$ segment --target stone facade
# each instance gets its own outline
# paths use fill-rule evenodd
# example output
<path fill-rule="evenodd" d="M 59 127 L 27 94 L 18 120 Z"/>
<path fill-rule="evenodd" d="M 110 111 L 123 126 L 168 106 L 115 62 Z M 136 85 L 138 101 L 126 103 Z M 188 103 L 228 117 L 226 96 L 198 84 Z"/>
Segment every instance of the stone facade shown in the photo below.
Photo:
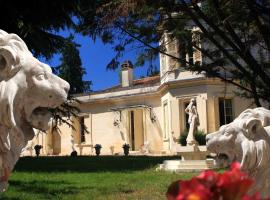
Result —
<path fill-rule="evenodd" d="M 230 110 L 232 117 L 237 116 L 251 105 L 250 101 L 235 96 L 234 93 L 235 88 L 230 85 L 225 85 L 219 80 L 200 76 L 189 79 L 177 80 L 160 84 L 158 75 L 157 77 L 142 79 L 134 81 L 146 81 L 142 84 L 134 85 L 130 87 L 120 87 L 109 90 L 80 95 L 76 98 L 82 102 L 79 106 L 81 111 L 79 119 L 74 119 L 75 131 L 63 123 L 60 127 L 61 132 L 52 133 L 48 131 L 47 135 L 41 133 L 37 135 L 35 141 L 32 141 L 32 146 L 37 143 L 41 144 L 45 147 L 40 152 L 46 155 L 48 154 L 61 155 L 69 155 L 72 150 L 72 141 L 74 141 L 74 146 L 78 153 L 85 155 L 94 154 L 93 146 L 96 144 L 102 144 L 101 154 L 117 154 L 123 152 L 122 146 L 125 142 L 131 144 L 131 151 L 140 152 L 146 143 L 149 144 L 149 152 L 158 154 L 163 153 L 174 153 L 177 146 L 177 141 L 181 134 L 186 128 L 188 120 L 184 110 L 191 98 L 195 98 L 200 122 L 198 129 L 208 133 L 218 130 L 222 113 L 220 113 L 220 103 L 227 99 L 231 104 L 231 108 L 224 108 Z M 90 133 L 83 133 L 80 123 L 84 123 Z M 150 84 L 148 85 L 149 80 L 154 80 Z M 27 156 L 30 152 L 24 152 Z"/>
<path fill-rule="evenodd" d="M 83 103 L 78 105 L 81 111 L 79 119 L 74 119 L 75 131 L 63 124 L 60 128 L 61 132 L 52 134 L 49 130 L 47 135 L 43 134 L 38 134 L 27 149 L 31 149 L 31 145 L 38 143 L 45 147 L 40 151 L 45 155 L 49 154 L 58 155 L 69 155 L 74 147 L 79 155 L 88 155 L 94 154 L 93 146 L 96 144 L 102 144 L 101 154 L 123 154 L 122 144 L 127 143 L 131 145 L 131 153 L 140 153 L 147 145 L 147 152 L 155 154 L 174 154 L 179 145 L 178 142 L 180 135 L 188 127 L 187 116 L 185 109 L 191 98 L 195 98 L 199 119 L 199 124 L 198 129 L 208 133 L 216 131 L 222 125 L 230 122 L 244 110 L 248 108 L 252 105 L 251 101 L 235 96 L 236 88 L 230 84 L 226 84 L 218 79 L 212 78 L 208 78 L 203 74 L 196 74 L 182 69 L 179 63 L 175 65 L 172 60 L 166 56 L 160 54 L 160 76 L 149 77 L 141 79 L 134 80 L 132 65 L 130 62 L 125 62 L 122 66 L 122 72 L 119 85 L 105 90 L 77 95 L 76 98 Z M 167 48 L 167 52 L 178 54 L 177 41 Z M 198 52 L 194 52 L 194 56 L 195 61 L 204 62 Z M 90 133 L 84 133 L 81 129 L 81 123 L 84 123 Z M 22 155 L 28 155 L 31 153 L 27 150 Z M 164 41 L 169 39 L 164 33 Z"/>

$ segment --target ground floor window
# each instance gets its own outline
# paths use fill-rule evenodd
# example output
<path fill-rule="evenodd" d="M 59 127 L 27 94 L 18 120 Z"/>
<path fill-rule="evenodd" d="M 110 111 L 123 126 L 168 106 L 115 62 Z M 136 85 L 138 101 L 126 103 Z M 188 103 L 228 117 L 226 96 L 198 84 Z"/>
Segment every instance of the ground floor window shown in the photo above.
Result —
<path fill-rule="evenodd" d="M 219 98 L 219 112 L 220 126 L 226 124 L 227 124 L 233 121 L 233 110 L 232 99 Z"/>
<path fill-rule="evenodd" d="M 85 142 L 85 126 L 84 117 L 80 117 L 79 119 L 80 125 L 80 142 L 83 143 Z"/>
<path fill-rule="evenodd" d="M 131 127 L 130 126 L 131 141 L 131 150 L 135 150 L 135 126 L 134 121 L 135 123 L 134 118 L 134 111 L 131 111 L 130 114 L 130 121 L 131 119 L 130 123 L 131 121 L 130 125 Z"/>
<path fill-rule="evenodd" d="M 168 122 L 169 118 L 168 120 L 169 115 L 168 104 L 166 101 L 163 105 L 164 122 L 164 132 L 163 139 L 168 139 L 169 135 L 169 120 Z"/>

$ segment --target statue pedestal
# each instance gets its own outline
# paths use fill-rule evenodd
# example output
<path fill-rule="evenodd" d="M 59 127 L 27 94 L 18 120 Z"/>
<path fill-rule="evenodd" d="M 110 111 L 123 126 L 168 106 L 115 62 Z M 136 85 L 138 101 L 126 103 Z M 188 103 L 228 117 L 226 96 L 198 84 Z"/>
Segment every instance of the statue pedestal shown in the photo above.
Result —
<path fill-rule="evenodd" d="M 181 159 L 177 160 L 166 160 L 156 169 L 159 170 L 169 171 L 176 172 L 197 172 L 209 169 L 213 169 L 216 168 L 215 160 L 213 159 L 206 159 L 206 156 L 210 154 L 209 153 L 206 148 L 206 146 L 200 146 L 195 145 L 191 146 L 180 146 L 176 149 L 177 153 L 177 155 L 181 155 Z"/>
<path fill-rule="evenodd" d="M 206 146 L 203 146 L 193 145 L 191 146 L 180 146 L 176 149 L 177 155 L 180 155 L 182 160 L 205 160 L 207 155 L 209 155 L 209 153 L 206 148 Z"/>
<path fill-rule="evenodd" d="M 211 169 L 215 168 L 215 163 L 213 159 L 208 159 L 204 160 L 165 160 L 162 165 L 161 163 L 158 169 L 157 167 L 157 170 L 161 170 L 175 172 L 199 172 L 204 170 Z"/>
<path fill-rule="evenodd" d="M 193 146 L 191 147 L 198 146 L 198 142 L 195 140 L 190 140 L 192 141 L 187 140 L 186 143 L 187 141 L 187 146 Z"/>

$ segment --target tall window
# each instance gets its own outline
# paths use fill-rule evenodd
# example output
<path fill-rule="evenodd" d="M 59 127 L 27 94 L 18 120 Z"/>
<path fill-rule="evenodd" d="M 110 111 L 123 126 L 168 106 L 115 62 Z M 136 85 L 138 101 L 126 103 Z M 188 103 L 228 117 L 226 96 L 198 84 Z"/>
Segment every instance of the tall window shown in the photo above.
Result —
<path fill-rule="evenodd" d="M 80 117 L 79 119 L 80 127 L 80 142 L 83 143 L 85 142 L 85 126 L 84 117 Z"/>
<path fill-rule="evenodd" d="M 202 59 L 201 51 L 199 50 L 201 47 L 201 41 L 200 36 L 201 32 L 197 29 L 196 28 L 192 30 L 191 29 L 190 35 L 187 36 L 186 45 L 186 51 L 185 49 L 186 57 L 186 61 L 187 61 L 192 64 L 199 63 L 201 63 Z"/>
<path fill-rule="evenodd" d="M 196 63 L 198 62 L 201 63 L 202 59 L 201 51 L 197 48 L 201 48 L 201 32 L 200 30 L 195 28 L 194 30 L 193 28 L 192 35 L 192 43 L 194 44 L 193 51 L 193 62 Z"/>
<path fill-rule="evenodd" d="M 169 128 L 168 115 L 169 117 L 168 108 L 168 103 L 166 103 L 168 102 L 164 103 L 163 107 L 164 111 L 163 109 L 164 113 L 164 134 L 163 139 L 168 139 L 169 133 Z"/>
<path fill-rule="evenodd" d="M 191 34 L 187 36 L 186 52 L 186 61 L 187 61 L 192 64 L 194 63 L 194 57 L 193 53 L 194 49 L 192 45 L 192 34 L 191 36 L 192 32 Z"/>
<path fill-rule="evenodd" d="M 131 130 L 131 150 L 135 150 L 135 131 L 134 116 L 134 111 L 131 111 L 130 114 L 130 118 L 131 122 L 130 126 L 131 124 L 130 130 L 131 128 L 130 132 Z"/>
<path fill-rule="evenodd" d="M 220 126 L 226 124 L 227 124 L 233 121 L 233 114 L 232 99 L 229 99 L 219 98 L 219 114 L 220 122 Z"/>

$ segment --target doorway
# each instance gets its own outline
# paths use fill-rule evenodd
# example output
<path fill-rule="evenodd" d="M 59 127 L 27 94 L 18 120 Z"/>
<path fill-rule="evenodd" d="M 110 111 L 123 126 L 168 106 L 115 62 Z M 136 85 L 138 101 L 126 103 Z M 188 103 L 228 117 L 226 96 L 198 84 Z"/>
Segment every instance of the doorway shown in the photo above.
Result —
<path fill-rule="evenodd" d="M 143 125 L 143 110 L 141 109 L 137 109 L 139 110 L 133 110 L 129 111 L 130 125 L 130 133 L 129 135 L 130 147 L 132 151 L 139 151 L 144 142 Z"/>
<path fill-rule="evenodd" d="M 59 155 L 61 152 L 61 136 L 59 132 L 59 131 L 56 130 L 52 132 L 52 141 L 53 155 Z"/>

